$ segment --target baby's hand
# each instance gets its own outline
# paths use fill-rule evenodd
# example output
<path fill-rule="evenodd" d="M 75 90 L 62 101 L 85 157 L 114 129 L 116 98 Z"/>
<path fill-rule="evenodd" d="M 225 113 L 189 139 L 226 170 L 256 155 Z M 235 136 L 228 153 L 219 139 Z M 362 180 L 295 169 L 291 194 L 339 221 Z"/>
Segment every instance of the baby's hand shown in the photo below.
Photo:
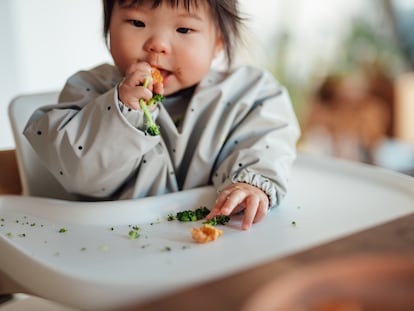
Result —
<path fill-rule="evenodd" d="M 143 98 L 146 102 L 151 99 L 153 95 L 152 91 L 154 86 L 155 91 L 161 87 L 159 85 L 153 86 L 152 80 L 151 78 L 146 88 L 143 85 L 146 79 L 151 76 L 151 67 L 148 63 L 144 62 L 138 62 L 140 63 L 135 63 L 129 66 L 125 73 L 125 77 L 121 82 L 118 87 L 118 96 L 121 102 L 128 107 L 132 109 L 136 110 L 140 109 L 139 100 Z"/>
<path fill-rule="evenodd" d="M 245 183 L 236 183 L 228 186 L 222 191 L 218 195 L 216 202 L 207 218 L 207 220 L 219 215 L 224 215 L 229 216 L 230 214 L 234 214 L 244 210 L 244 216 L 241 229 L 246 230 L 250 228 L 252 224 L 261 221 L 267 214 L 269 206 L 269 201 L 268 197 L 261 189 Z"/>

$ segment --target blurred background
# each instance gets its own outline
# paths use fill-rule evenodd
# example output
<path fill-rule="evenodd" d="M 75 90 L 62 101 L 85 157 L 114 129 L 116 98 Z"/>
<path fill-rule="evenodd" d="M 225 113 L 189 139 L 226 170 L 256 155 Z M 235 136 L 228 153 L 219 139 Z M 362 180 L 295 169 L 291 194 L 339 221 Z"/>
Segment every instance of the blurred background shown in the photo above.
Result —
<path fill-rule="evenodd" d="M 288 88 L 303 131 L 298 148 L 303 152 L 333 156 L 380 166 L 414 176 L 414 78 L 414 0 L 254 0 L 241 0 L 242 9 L 247 19 L 244 39 L 245 44 L 240 48 L 236 63 L 249 63 L 267 68 Z M 0 60 L 0 125 L 0 149 L 14 149 L 14 144 L 7 113 L 8 104 L 16 95 L 59 90 L 70 75 L 81 69 L 87 69 L 104 62 L 112 62 L 105 46 L 102 33 L 102 9 L 101 0 L 0 0 L 0 35 L 1 39 Z"/>

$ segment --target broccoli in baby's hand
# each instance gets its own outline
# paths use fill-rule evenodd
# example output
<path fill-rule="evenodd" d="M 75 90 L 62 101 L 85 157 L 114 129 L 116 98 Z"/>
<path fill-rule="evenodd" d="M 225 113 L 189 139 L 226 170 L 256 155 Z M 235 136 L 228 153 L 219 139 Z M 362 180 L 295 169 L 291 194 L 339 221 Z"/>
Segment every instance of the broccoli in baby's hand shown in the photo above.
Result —
<path fill-rule="evenodd" d="M 141 108 L 144 113 L 146 121 L 147 128 L 146 130 L 149 135 L 154 136 L 160 135 L 160 128 L 154 121 L 148 109 L 148 107 L 152 106 L 155 103 L 160 103 L 164 100 L 164 96 L 160 94 L 154 94 L 152 98 L 146 104 L 145 100 L 141 99 L 140 99 L 139 103 Z M 153 78 L 154 81 L 161 83 L 163 82 L 162 76 L 156 68 L 152 68 Z M 143 85 L 146 88 L 148 85 L 150 78 L 149 76 L 145 81 Z"/>
<path fill-rule="evenodd" d="M 165 98 L 163 95 L 159 94 L 154 94 L 152 98 L 148 101 L 147 106 L 150 106 L 154 104 L 155 103 L 162 103 Z"/>

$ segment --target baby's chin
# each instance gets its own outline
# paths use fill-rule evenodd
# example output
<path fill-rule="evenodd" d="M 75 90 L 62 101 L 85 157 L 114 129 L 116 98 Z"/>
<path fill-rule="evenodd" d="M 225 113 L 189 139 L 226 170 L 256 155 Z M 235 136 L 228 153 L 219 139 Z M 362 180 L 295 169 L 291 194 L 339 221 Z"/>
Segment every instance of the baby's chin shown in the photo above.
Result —
<path fill-rule="evenodd" d="M 169 96 L 174 94 L 182 90 L 183 89 L 185 89 L 185 87 L 178 83 L 177 82 L 175 78 L 174 80 L 174 76 L 171 75 L 164 79 L 163 85 L 164 91 L 164 96 Z"/>
<path fill-rule="evenodd" d="M 177 95 L 181 93 L 184 93 L 188 91 L 192 93 L 190 90 L 198 84 L 196 83 L 188 86 L 179 85 L 181 86 L 175 85 L 175 87 L 168 85 L 164 84 L 164 96 L 172 96 Z"/>

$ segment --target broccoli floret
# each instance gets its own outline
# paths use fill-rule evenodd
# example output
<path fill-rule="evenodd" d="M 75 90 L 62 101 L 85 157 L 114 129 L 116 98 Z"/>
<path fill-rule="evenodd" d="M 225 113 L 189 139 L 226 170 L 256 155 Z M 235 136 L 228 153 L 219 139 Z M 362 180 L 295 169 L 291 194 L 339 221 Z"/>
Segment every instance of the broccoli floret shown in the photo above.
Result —
<path fill-rule="evenodd" d="M 210 211 L 207 207 L 203 206 L 205 207 L 201 207 L 195 210 L 195 213 L 198 221 L 199 220 L 204 219 L 210 212 Z"/>
<path fill-rule="evenodd" d="M 204 219 L 210 212 L 210 210 L 206 207 L 200 207 L 194 211 L 192 210 L 187 210 L 179 212 L 178 211 L 175 218 L 179 221 L 185 222 L 189 222 L 198 221 Z M 207 221 L 203 222 L 203 224 L 216 225 L 224 225 L 228 223 L 230 219 L 230 217 L 229 216 L 219 215 Z"/>
<path fill-rule="evenodd" d="M 176 216 L 176 219 L 180 221 L 197 221 L 203 219 L 209 214 L 210 210 L 205 207 L 201 207 L 195 210 L 196 211 L 189 210 L 178 212 Z"/>
<path fill-rule="evenodd" d="M 138 102 L 140 102 L 140 106 L 143 112 L 146 119 L 146 124 L 147 128 L 146 130 L 148 134 L 152 136 L 156 136 L 160 134 L 160 130 L 158 125 L 154 122 L 150 113 L 148 110 L 147 105 L 143 99 L 142 99 Z"/>
<path fill-rule="evenodd" d="M 230 218 L 229 216 L 221 215 L 219 215 L 207 221 L 203 222 L 203 224 L 208 224 L 213 226 L 218 225 L 225 225 L 229 222 Z"/>
<path fill-rule="evenodd" d="M 197 218 L 195 212 L 191 210 L 187 210 L 185 211 L 177 212 L 176 217 L 177 220 L 183 222 L 188 222 L 197 221 Z"/>
<path fill-rule="evenodd" d="M 154 94 L 152 98 L 148 101 L 147 106 L 149 107 L 155 103 L 162 103 L 162 101 L 163 101 L 165 97 L 163 95 L 159 94 Z"/>
<path fill-rule="evenodd" d="M 154 123 L 152 124 L 149 123 L 147 126 L 147 133 L 151 136 L 155 136 L 160 135 L 160 130 L 159 126 Z"/>

